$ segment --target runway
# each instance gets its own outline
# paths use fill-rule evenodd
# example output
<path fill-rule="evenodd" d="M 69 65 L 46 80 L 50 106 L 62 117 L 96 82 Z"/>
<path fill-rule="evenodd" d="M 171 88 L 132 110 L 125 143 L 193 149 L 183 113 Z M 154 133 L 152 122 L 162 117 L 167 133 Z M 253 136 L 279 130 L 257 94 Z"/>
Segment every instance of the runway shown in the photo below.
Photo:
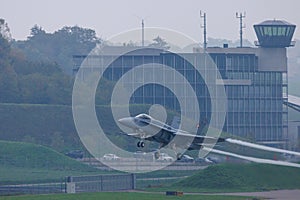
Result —
<path fill-rule="evenodd" d="M 267 199 L 282 200 L 299 200 L 300 194 L 300 190 L 275 190 L 275 191 L 257 192 L 251 192 L 233 193 L 215 193 L 210 195 L 222 195 L 239 196 L 252 196 L 259 197 Z"/>
<path fill-rule="evenodd" d="M 122 166 L 122 169 L 128 170 L 133 171 L 131 170 L 142 171 L 149 171 L 153 169 L 163 167 L 161 170 L 186 170 L 184 171 L 193 170 L 199 170 L 204 169 L 209 166 L 208 164 L 202 165 L 204 164 L 185 162 L 187 163 L 181 162 L 175 162 L 171 164 L 166 166 L 166 163 L 161 161 L 150 161 L 139 159 L 130 159 L 122 158 L 121 160 L 111 161 L 105 161 L 110 165 L 108 166 L 107 166 L 102 163 L 96 159 L 92 158 L 88 158 L 90 159 L 85 159 L 80 161 L 84 163 L 92 166 L 102 170 L 107 170 L 109 171 L 113 169 L 110 167 L 118 166 Z"/>

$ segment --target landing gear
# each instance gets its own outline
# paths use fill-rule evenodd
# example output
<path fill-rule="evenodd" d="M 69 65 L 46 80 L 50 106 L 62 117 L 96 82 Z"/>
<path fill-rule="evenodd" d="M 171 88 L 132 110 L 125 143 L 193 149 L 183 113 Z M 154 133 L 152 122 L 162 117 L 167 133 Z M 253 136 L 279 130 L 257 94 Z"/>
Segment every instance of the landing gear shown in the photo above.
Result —
<path fill-rule="evenodd" d="M 178 152 L 176 156 L 177 160 L 181 160 L 183 156 L 183 154 L 179 153 Z"/>
<path fill-rule="evenodd" d="M 159 159 L 160 155 L 160 152 L 158 151 L 157 150 L 154 154 L 154 156 L 155 160 Z"/>
<path fill-rule="evenodd" d="M 139 141 L 137 144 L 137 147 L 141 148 L 145 147 L 145 143 L 143 141 Z"/>

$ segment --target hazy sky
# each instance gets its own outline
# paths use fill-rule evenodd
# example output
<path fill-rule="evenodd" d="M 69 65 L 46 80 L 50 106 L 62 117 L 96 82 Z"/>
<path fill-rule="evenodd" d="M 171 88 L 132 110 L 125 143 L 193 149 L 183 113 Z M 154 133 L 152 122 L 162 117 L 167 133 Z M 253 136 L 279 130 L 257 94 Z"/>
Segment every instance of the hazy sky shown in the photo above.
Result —
<path fill-rule="evenodd" d="M 8 22 L 13 38 L 18 39 L 24 39 L 28 36 L 33 25 L 37 24 L 41 26 L 48 32 L 52 32 L 61 28 L 66 25 L 70 26 L 77 25 L 96 30 L 98 37 L 107 38 L 111 36 L 127 30 L 140 27 L 141 19 L 145 17 L 145 27 L 161 27 L 175 30 L 183 33 L 202 43 L 202 31 L 200 27 L 199 9 L 207 13 L 207 33 L 208 37 L 229 39 L 234 40 L 239 40 L 239 21 L 235 16 L 235 12 L 246 12 L 244 37 L 252 41 L 257 40 L 253 28 L 253 24 L 259 23 L 267 19 L 282 19 L 300 26 L 300 0 L 188 0 L 184 1 L 168 0 L 119 0 L 121 1 L 113 0 L 104 1 L 98 0 L 84 0 L 80 1 L 64 0 L 28 0 L 24 1 L 16 0 L 1 0 L 1 11 L 0 18 L 4 18 Z M 300 39 L 300 31 L 296 30 L 295 37 Z"/>

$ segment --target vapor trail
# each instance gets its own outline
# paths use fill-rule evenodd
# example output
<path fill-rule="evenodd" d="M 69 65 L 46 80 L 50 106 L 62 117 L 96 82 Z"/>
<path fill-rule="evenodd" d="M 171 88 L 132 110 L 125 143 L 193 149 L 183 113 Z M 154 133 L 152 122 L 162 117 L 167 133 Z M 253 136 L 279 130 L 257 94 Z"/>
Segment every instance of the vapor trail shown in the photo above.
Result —
<path fill-rule="evenodd" d="M 237 144 L 242 146 L 246 146 L 249 147 L 263 150 L 268 151 L 274 152 L 283 153 L 294 155 L 300 156 L 300 152 L 291 151 L 277 148 L 270 147 L 262 145 L 255 144 L 248 142 L 243 141 L 229 138 L 227 138 L 226 141 L 233 144 Z"/>
<path fill-rule="evenodd" d="M 286 166 L 300 168 L 300 164 L 287 162 L 283 161 L 277 161 L 266 159 L 257 158 L 245 156 L 228 152 L 223 151 L 215 149 L 211 149 L 211 148 L 204 147 L 203 149 L 207 151 L 223 155 L 230 156 L 246 160 L 258 163 L 271 164 L 275 165 Z"/>

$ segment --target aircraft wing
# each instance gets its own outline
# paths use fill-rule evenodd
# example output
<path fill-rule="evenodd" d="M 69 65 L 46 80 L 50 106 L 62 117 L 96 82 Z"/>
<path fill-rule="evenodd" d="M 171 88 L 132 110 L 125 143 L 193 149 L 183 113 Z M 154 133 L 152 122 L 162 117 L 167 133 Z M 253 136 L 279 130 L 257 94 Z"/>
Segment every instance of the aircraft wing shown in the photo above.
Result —
<path fill-rule="evenodd" d="M 178 137 L 183 139 L 181 140 L 188 140 L 192 138 L 193 138 L 192 144 L 196 145 L 205 146 L 207 145 L 208 146 L 212 144 L 219 143 L 219 142 L 223 142 L 226 140 L 223 138 L 217 138 L 208 136 L 196 135 L 189 134 L 185 133 L 181 133 L 179 132 L 174 134 L 176 135 L 174 136 Z"/>
<path fill-rule="evenodd" d="M 188 140 L 192 138 L 194 138 L 193 141 L 193 143 L 198 145 L 203 144 L 210 144 L 218 142 L 223 142 L 226 140 L 223 138 L 218 138 L 207 136 L 198 135 L 194 135 L 186 131 L 180 130 L 181 129 L 176 129 L 171 126 L 164 124 L 163 126 L 161 125 L 155 125 L 160 128 L 165 132 L 165 133 L 170 134 L 173 136 L 172 138 L 176 136 L 182 138 L 182 140 Z M 151 124 L 154 125 L 156 124 Z"/>
<path fill-rule="evenodd" d="M 196 149 L 200 149 L 203 146 L 211 147 L 211 146 L 216 143 L 223 142 L 226 140 L 223 138 L 218 138 L 206 136 L 198 135 L 194 135 L 190 133 L 181 130 L 177 130 L 169 126 L 165 126 L 161 127 L 161 132 L 148 139 L 150 140 L 154 140 L 160 143 L 161 143 L 162 148 L 163 147 L 169 144 L 174 137 L 177 137 L 175 145 L 179 147 L 181 146 L 186 147 L 187 143 L 191 143 L 188 148 L 190 150 Z"/>
<path fill-rule="evenodd" d="M 136 137 L 140 136 L 140 134 L 135 132 L 136 133 L 124 133 L 129 136 Z"/>

